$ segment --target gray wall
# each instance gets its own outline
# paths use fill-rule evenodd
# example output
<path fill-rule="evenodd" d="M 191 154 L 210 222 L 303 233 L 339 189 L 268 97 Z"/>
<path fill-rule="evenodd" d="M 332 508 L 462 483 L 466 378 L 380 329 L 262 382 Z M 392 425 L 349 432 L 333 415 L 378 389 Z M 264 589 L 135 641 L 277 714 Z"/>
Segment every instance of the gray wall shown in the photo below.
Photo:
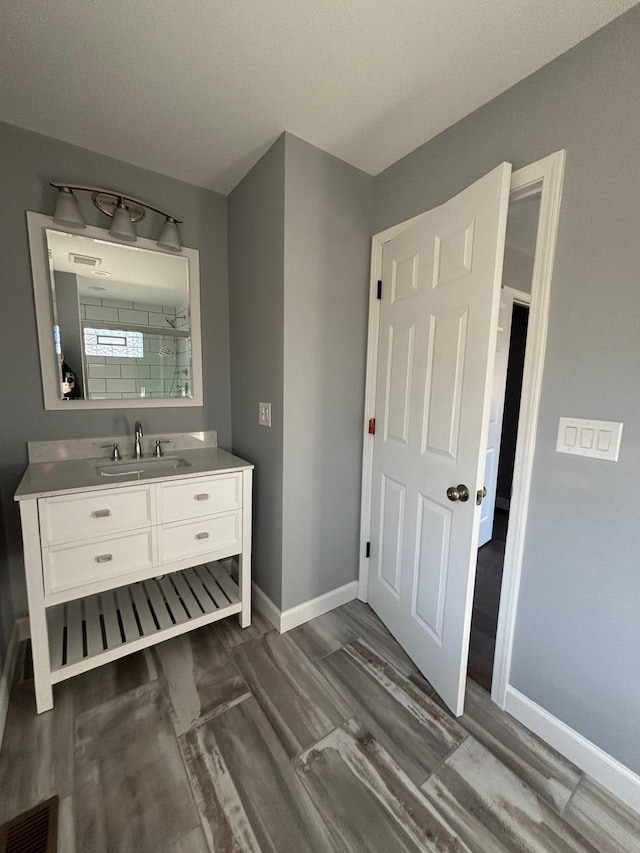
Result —
<path fill-rule="evenodd" d="M 255 463 L 253 546 L 253 575 L 256 582 L 277 606 L 281 605 L 282 573 L 283 374 L 284 318 L 284 136 L 280 137 L 229 196 L 229 274 L 233 439 L 233 452 Z M 272 404 L 272 425 L 271 429 L 258 425 L 258 405 L 260 401 Z"/>
<path fill-rule="evenodd" d="M 0 500 L 7 539 L 7 560 L 0 564 L 0 599 L 3 609 L 4 637 L 0 637 L 1 650 L 14 617 L 26 614 L 19 517 L 11 497 L 27 463 L 26 440 L 111 434 L 131 435 L 133 423 L 138 417 L 150 432 L 218 429 L 220 445 L 228 447 L 231 440 L 227 267 L 226 199 L 220 195 L 38 134 L 0 123 L 0 185 L 3 191 L 0 212 L 0 360 L 2 364 L 0 442 Z M 182 233 L 183 243 L 200 251 L 204 376 L 204 408 L 112 410 L 85 412 L 45 412 L 43 406 L 25 210 L 53 213 L 56 192 L 47 185 L 50 179 L 120 189 L 176 213 L 183 220 Z M 78 200 L 89 223 L 104 226 L 107 219 L 92 206 L 89 196 L 85 194 Z M 156 237 L 162 222 L 152 213 L 138 227 L 139 235 Z"/>
<path fill-rule="evenodd" d="M 567 150 L 566 172 L 551 301 L 549 331 L 511 682 L 516 688 L 635 771 L 640 773 L 640 679 L 639 675 L 640 529 L 640 397 L 638 390 L 640 291 L 640 195 L 638 82 L 640 78 L 640 8 L 635 8 L 612 24 L 382 173 L 376 180 L 375 232 L 441 203 L 505 159 L 520 167 L 563 147 Z M 618 464 L 555 453 L 558 418 L 562 415 L 625 422 Z"/>
<path fill-rule="evenodd" d="M 361 450 L 372 178 L 288 133 L 284 133 L 229 196 L 229 267 L 233 436 L 234 451 L 256 463 L 254 501 L 254 575 L 256 582 L 279 608 L 287 609 L 357 578 Z M 258 425 L 258 402 L 272 402 L 272 429 Z"/>
<path fill-rule="evenodd" d="M 358 559 L 364 376 L 366 345 L 370 249 L 370 217 L 373 179 L 368 175 L 288 133 L 285 137 L 285 245 L 284 456 L 283 605 L 284 610 L 357 579 Z"/>

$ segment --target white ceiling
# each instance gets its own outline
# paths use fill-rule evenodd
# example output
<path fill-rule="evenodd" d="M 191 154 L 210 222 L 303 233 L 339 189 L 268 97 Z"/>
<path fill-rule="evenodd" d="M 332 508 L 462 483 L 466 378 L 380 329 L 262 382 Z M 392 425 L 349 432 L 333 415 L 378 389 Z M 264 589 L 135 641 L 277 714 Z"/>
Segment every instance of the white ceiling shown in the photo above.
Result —
<path fill-rule="evenodd" d="M 106 3 L 76 0 L 3 0 L 0 42 L 0 119 L 226 194 L 284 129 L 374 175 L 635 5 L 638 0 L 182 0 L 110 0 Z"/>
<path fill-rule="evenodd" d="M 188 296 L 188 262 L 185 257 L 147 250 L 142 248 L 107 242 L 84 236 L 51 230 L 47 230 L 47 245 L 50 252 L 50 265 L 53 270 L 77 274 L 81 293 L 96 297 L 157 305 L 174 306 L 184 305 Z M 72 253 L 99 260 L 94 268 L 72 261 Z M 95 275 L 94 271 L 110 275 Z"/>

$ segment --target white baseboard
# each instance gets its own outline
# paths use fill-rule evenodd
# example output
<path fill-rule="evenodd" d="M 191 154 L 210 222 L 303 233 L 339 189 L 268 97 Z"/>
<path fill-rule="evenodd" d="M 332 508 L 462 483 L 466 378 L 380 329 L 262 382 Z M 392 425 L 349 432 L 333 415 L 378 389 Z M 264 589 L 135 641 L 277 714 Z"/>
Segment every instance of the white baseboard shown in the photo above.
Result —
<path fill-rule="evenodd" d="M 5 661 L 3 669 L 0 675 L 0 746 L 1 748 L 7 716 L 12 682 L 16 664 L 19 644 L 22 640 L 28 638 L 29 634 L 29 624 L 27 618 L 22 618 L 15 621 L 11 633 Z"/>
<path fill-rule="evenodd" d="M 283 633 L 309 621 L 357 598 L 358 590 L 358 582 L 354 581 L 282 612 L 281 617 L 280 633 Z"/>
<path fill-rule="evenodd" d="M 640 813 L 640 777 L 624 765 L 514 688 L 508 684 L 506 693 L 505 710 L 553 747 L 634 810 Z"/>
<path fill-rule="evenodd" d="M 253 587 L 254 606 L 280 633 L 284 633 L 292 629 L 355 599 L 358 594 L 358 582 L 354 581 L 282 612 L 254 582 Z"/>
<path fill-rule="evenodd" d="M 263 616 L 279 631 L 280 629 L 281 611 L 262 590 L 255 582 L 252 582 L 252 603 L 254 608 Z"/>

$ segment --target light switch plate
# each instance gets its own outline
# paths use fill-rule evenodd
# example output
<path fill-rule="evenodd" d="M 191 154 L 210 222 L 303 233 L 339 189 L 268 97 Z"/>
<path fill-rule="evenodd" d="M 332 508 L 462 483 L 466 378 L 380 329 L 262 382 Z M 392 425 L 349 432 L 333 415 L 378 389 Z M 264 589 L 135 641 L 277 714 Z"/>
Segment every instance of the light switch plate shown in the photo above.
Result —
<path fill-rule="evenodd" d="M 613 461 L 618 461 L 623 424 L 618 422 L 610 422 L 560 417 L 556 450 L 559 452 Z"/>
<path fill-rule="evenodd" d="M 267 427 L 271 427 L 271 403 L 261 402 L 259 404 L 259 424 Z"/>

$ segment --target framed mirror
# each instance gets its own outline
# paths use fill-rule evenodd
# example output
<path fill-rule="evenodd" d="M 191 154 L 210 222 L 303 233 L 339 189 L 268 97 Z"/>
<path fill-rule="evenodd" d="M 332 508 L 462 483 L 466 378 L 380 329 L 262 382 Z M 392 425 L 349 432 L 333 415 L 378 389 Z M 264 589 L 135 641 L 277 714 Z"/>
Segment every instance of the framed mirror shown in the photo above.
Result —
<path fill-rule="evenodd" d="M 203 405 L 198 250 L 184 248 L 178 253 L 162 250 L 154 241 L 139 237 L 134 245 L 114 240 L 105 229 L 88 226 L 79 231 L 64 228 L 45 215 L 27 212 L 27 217 L 45 409 L 51 410 L 194 406 Z"/>

